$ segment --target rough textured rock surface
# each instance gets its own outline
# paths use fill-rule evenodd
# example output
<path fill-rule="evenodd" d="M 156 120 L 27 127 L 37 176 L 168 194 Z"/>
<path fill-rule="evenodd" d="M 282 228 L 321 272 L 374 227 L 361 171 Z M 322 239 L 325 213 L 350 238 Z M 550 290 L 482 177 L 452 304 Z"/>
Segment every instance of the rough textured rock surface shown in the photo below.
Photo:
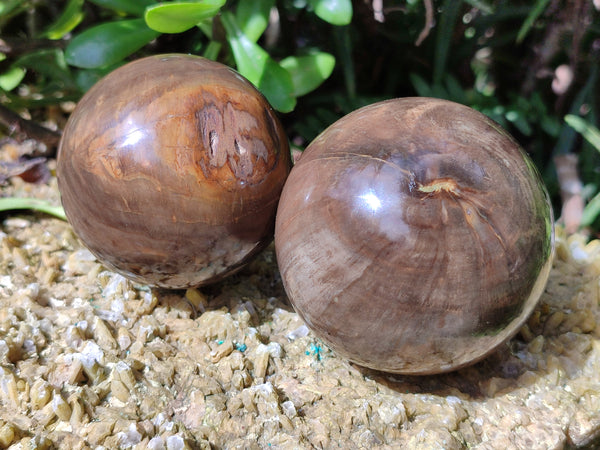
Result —
<path fill-rule="evenodd" d="M 519 334 L 496 353 L 476 365 L 442 376 L 399 377 L 360 368 L 335 355 L 311 335 L 286 300 L 271 247 L 240 273 L 214 286 L 184 291 L 151 290 L 106 270 L 81 246 L 67 223 L 44 215 L 15 213 L 2 216 L 0 232 L 0 448 L 131 448 L 142 449 L 225 448 L 302 448 L 529 449 L 595 448 L 600 445 L 600 309 L 599 304 L 600 242 L 557 233 L 557 252 L 550 280 L 539 306 Z M 48 185 L 34 186 L 14 179 L 1 194 L 46 198 L 58 204 L 55 179 Z"/>

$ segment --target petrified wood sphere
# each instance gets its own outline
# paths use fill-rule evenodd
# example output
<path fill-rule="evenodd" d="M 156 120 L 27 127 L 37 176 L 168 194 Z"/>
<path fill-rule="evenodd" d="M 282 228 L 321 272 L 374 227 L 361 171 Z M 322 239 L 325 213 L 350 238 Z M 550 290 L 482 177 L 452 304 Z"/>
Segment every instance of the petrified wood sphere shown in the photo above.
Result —
<path fill-rule="evenodd" d="M 99 81 L 81 100 L 67 123 L 58 152 L 58 180 L 65 212 L 76 233 L 87 247 L 107 266 L 137 281 L 168 288 L 180 288 L 213 282 L 238 269 L 271 240 L 277 203 L 290 167 L 288 142 L 280 123 L 266 100 L 248 81 L 227 66 L 199 57 L 180 55 L 159 55 L 138 60 L 121 67 Z"/>
<path fill-rule="evenodd" d="M 553 225 L 546 191 L 534 166 L 516 142 L 494 122 L 472 109 L 451 102 L 424 98 L 406 98 L 379 103 L 357 110 L 332 125 L 311 143 L 291 172 L 280 199 L 275 232 L 275 242 L 278 262 L 288 296 L 309 327 L 334 350 L 362 366 L 403 374 L 431 374 L 453 370 L 482 359 L 517 332 L 532 311 L 547 282 L 553 250 Z"/>

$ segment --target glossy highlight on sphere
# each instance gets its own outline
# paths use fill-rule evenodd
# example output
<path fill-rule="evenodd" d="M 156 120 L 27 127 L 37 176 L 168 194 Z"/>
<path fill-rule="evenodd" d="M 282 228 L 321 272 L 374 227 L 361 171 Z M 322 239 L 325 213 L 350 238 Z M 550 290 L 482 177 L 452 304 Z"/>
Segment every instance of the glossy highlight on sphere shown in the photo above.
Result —
<path fill-rule="evenodd" d="M 292 303 L 309 327 L 335 351 L 362 366 L 400 374 L 433 374 L 457 369 L 482 359 L 515 334 L 533 310 L 545 286 L 551 266 L 553 250 L 553 217 L 546 190 L 534 166 L 518 144 L 498 125 L 480 113 L 454 102 L 425 98 L 404 98 L 373 104 L 345 116 L 319 135 L 309 146 L 291 171 L 280 199 L 275 232 L 277 258 L 284 285 Z"/>
<path fill-rule="evenodd" d="M 284 183 L 291 167 L 287 137 L 268 102 L 247 80 L 227 66 L 196 56 L 170 54 L 147 57 L 121 67 L 100 80 L 81 100 L 66 125 L 58 151 L 58 183 L 66 215 L 79 238 L 106 266 L 140 282 L 168 288 L 181 288 L 214 282 L 235 271 L 271 241 L 277 204 Z"/>

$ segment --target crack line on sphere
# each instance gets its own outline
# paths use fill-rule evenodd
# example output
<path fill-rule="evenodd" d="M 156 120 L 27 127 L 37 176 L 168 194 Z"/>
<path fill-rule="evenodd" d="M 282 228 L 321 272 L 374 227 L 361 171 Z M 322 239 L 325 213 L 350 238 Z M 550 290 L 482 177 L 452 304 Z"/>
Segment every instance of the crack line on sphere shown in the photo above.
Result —
<path fill-rule="evenodd" d="M 410 171 L 403 168 L 391 162 L 384 159 L 362 154 L 358 153 L 347 152 L 337 155 L 333 155 L 325 157 L 320 157 L 308 162 L 314 162 L 332 159 L 345 159 L 346 157 L 353 156 L 366 159 L 377 161 L 381 163 L 392 167 L 398 170 L 406 176 L 410 178 L 411 180 L 414 179 L 414 174 Z"/>

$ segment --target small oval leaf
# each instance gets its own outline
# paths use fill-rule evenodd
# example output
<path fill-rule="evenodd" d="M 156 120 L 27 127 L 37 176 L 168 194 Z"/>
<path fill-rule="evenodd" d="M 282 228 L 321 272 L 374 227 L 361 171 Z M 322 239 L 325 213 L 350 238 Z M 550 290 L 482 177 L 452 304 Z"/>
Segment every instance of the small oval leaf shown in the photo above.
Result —
<path fill-rule="evenodd" d="M 47 38 L 55 40 L 60 39 L 75 28 L 80 23 L 84 16 L 82 9 L 83 4 L 83 0 L 70 0 L 61 15 L 44 33 Z"/>
<path fill-rule="evenodd" d="M 143 19 L 133 19 L 106 23 L 90 28 L 78 35 L 70 42 L 65 51 L 66 61 L 71 65 L 83 68 L 96 68 L 116 63 L 141 48 L 160 34 L 148 28 Z"/>
<path fill-rule="evenodd" d="M 26 73 L 25 69 L 19 67 L 13 66 L 3 73 L 0 74 L 0 89 L 8 92 L 15 88 L 20 84 Z"/>
<path fill-rule="evenodd" d="M 238 71 L 259 89 L 275 109 L 282 112 L 289 112 L 293 110 L 296 104 L 296 100 L 293 94 L 294 87 L 289 73 L 272 59 L 266 51 L 246 37 L 239 28 L 233 15 L 229 12 L 223 12 L 221 20 L 226 31 L 228 41 L 233 52 Z"/>
<path fill-rule="evenodd" d="M 293 95 L 293 85 L 289 73 L 276 62 L 269 57 L 266 62 L 263 73 L 258 83 L 257 87 L 265 96 L 271 105 L 277 110 L 284 113 L 293 111 L 296 105 L 296 99 Z"/>
<path fill-rule="evenodd" d="M 330 76 L 335 65 L 335 58 L 330 54 L 323 52 L 316 53 L 304 56 L 291 56 L 280 61 L 280 65 L 290 73 L 294 90 L 293 94 L 297 97 L 307 94 L 315 89 Z"/>
<path fill-rule="evenodd" d="M 141 16 L 143 14 L 146 7 L 155 3 L 155 0 L 88 0 L 88 1 L 102 7 L 114 10 L 114 11 L 126 13 L 137 16 Z"/>
<path fill-rule="evenodd" d="M 215 16 L 221 7 L 225 4 L 225 0 L 206 0 L 201 2 L 183 2 L 163 3 L 154 5 L 147 8 L 145 14 L 145 18 L 147 25 L 152 29 L 164 33 L 179 33 L 188 30 L 203 20 Z"/>
<path fill-rule="evenodd" d="M 317 16 L 323 20 L 333 25 L 347 25 L 351 22 L 353 10 L 351 0 L 309 0 Z"/>
<path fill-rule="evenodd" d="M 76 72 L 75 77 L 75 82 L 79 90 L 83 92 L 86 92 L 104 76 L 111 72 L 123 64 L 121 63 L 116 64 L 95 69 L 81 69 Z"/>
<path fill-rule="evenodd" d="M 275 0 L 255 0 L 253 1 L 247 0 L 245 1 L 240 1 L 237 7 L 236 14 L 236 20 L 241 30 L 251 41 L 256 42 L 266 29 L 268 24 L 270 12 L 275 3 Z"/>
<path fill-rule="evenodd" d="M 71 89 L 75 87 L 72 75 L 66 63 L 63 51 L 56 48 L 48 48 L 31 52 L 24 55 L 17 59 L 14 64 L 27 70 L 32 69 L 39 75 L 43 75 L 48 81 L 52 80 L 52 85 L 64 88 Z M 49 87 L 50 83 L 46 86 Z"/>

